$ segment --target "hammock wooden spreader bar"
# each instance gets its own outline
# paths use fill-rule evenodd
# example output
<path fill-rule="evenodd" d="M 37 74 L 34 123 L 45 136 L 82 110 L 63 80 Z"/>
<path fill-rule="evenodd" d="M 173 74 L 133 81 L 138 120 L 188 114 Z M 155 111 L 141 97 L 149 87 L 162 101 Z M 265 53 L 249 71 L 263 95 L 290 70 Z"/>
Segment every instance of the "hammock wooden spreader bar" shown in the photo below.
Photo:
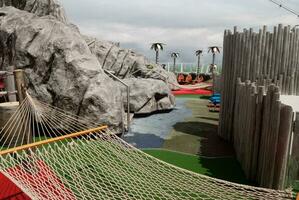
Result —
<path fill-rule="evenodd" d="M 19 151 L 26 150 L 28 149 L 37 147 L 48 144 L 63 140 L 77 137 L 85 135 L 87 135 L 93 132 L 97 132 L 108 128 L 108 126 L 102 126 L 100 127 L 91 129 L 78 132 L 70 134 L 63 136 L 61 136 L 45 140 L 29 144 L 24 145 L 17 147 L 1 151 L 0 152 L 0 156 L 6 155 L 12 153 Z"/>

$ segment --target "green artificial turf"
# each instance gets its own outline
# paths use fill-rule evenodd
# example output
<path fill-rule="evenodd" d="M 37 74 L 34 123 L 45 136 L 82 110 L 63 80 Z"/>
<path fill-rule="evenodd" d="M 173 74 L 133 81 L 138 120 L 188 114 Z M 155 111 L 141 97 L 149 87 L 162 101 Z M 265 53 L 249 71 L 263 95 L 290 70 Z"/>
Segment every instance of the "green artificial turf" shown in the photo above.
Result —
<path fill-rule="evenodd" d="M 218 158 L 205 158 L 194 155 L 184 154 L 176 152 L 160 149 L 145 149 L 144 152 L 148 154 L 161 160 L 181 168 L 186 169 L 193 172 L 228 181 L 243 184 L 251 184 L 246 178 L 238 162 L 234 157 Z"/>
<path fill-rule="evenodd" d="M 184 102 L 186 108 L 191 112 L 189 116 L 178 122 L 173 126 L 163 144 L 160 148 L 174 151 L 179 152 L 197 155 L 198 154 L 202 156 L 209 157 L 216 157 L 233 156 L 234 152 L 233 147 L 219 138 L 217 133 L 219 117 L 219 113 L 208 112 L 210 111 L 207 107 L 208 101 L 204 99 L 185 99 Z"/>
<path fill-rule="evenodd" d="M 211 95 L 203 95 L 198 98 L 203 99 L 209 100 L 211 97 Z"/>
<path fill-rule="evenodd" d="M 293 184 L 293 189 L 295 193 L 299 193 L 299 180 L 295 181 L 294 186 Z"/>

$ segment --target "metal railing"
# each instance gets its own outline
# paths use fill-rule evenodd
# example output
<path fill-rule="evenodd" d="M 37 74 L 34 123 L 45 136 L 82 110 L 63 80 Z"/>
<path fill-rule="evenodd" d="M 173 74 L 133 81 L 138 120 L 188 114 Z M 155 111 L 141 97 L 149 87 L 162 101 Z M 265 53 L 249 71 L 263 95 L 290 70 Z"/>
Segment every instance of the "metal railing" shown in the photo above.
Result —
<path fill-rule="evenodd" d="M 126 87 L 127 93 L 127 131 L 131 130 L 130 129 L 130 88 L 128 84 L 127 84 L 122 80 L 116 76 L 111 72 L 107 70 L 104 70 L 104 72 L 119 82 Z M 125 132 L 124 127 L 123 129 L 123 135 Z"/>
<path fill-rule="evenodd" d="M 175 73 L 197 73 L 197 64 L 195 63 L 177 63 L 175 67 Z M 205 74 L 209 73 L 210 66 L 208 65 L 202 65 L 199 70 L 200 75 L 201 74 Z M 165 65 L 165 70 L 169 71 L 167 72 L 173 71 L 173 63 L 161 63 Z M 221 73 L 221 67 L 218 66 L 217 71 L 219 73 Z"/>

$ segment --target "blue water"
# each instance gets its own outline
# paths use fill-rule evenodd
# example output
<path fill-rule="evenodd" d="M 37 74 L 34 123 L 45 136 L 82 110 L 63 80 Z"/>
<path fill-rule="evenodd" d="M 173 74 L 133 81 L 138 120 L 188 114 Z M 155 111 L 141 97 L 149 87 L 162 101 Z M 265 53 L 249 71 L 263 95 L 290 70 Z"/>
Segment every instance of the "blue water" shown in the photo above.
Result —
<path fill-rule="evenodd" d="M 179 122 L 184 121 L 185 118 L 192 116 L 192 111 L 186 108 L 185 104 L 186 100 L 184 99 L 176 99 L 176 105 L 175 109 L 168 113 L 164 113 L 156 114 L 146 117 L 133 119 L 130 132 L 126 134 L 123 138 L 125 141 L 140 149 L 145 148 L 162 148 L 164 141 L 170 133 L 174 125 Z"/>

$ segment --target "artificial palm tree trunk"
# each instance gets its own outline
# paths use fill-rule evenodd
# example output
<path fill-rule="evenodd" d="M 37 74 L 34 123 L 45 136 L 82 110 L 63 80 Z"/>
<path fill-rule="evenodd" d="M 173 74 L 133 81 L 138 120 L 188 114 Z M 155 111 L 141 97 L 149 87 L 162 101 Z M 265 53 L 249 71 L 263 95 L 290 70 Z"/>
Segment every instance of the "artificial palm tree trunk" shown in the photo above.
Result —
<path fill-rule="evenodd" d="M 160 51 L 156 50 L 156 64 L 160 63 L 159 62 L 159 52 Z"/>
<path fill-rule="evenodd" d="M 215 65 L 215 59 L 216 55 L 217 54 L 213 53 L 213 57 L 212 64 Z"/>
<path fill-rule="evenodd" d="M 173 73 L 175 73 L 176 65 L 176 57 L 174 57 L 173 68 Z"/>
<path fill-rule="evenodd" d="M 215 85 L 216 81 L 215 80 L 216 77 L 215 72 L 215 67 L 214 69 L 215 63 L 215 59 L 216 55 L 217 54 L 213 53 L 212 68 L 212 81 L 213 79 L 212 93 L 214 96 L 215 92 Z"/>
<path fill-rule="evenodd" d="M 197 74 L 196 76 L 198 79 L 200 67 L 200 54 L 198 57 L 198 63 L 197 70 Z"/>

